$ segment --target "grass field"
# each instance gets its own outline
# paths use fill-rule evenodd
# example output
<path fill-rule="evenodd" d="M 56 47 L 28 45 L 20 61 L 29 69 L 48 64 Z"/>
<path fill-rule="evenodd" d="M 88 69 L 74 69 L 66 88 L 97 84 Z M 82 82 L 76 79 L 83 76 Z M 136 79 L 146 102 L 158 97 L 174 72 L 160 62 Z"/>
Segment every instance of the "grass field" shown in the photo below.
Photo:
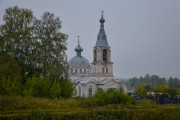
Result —
<path fill-rule="evenodd" d="M 158 105 L 153 101 L 147 100 L 125 104 L 113 104 L 99 105 L 91 99 L 77 99 L 73 98 L 69 99 L 48 99 L 44 98 L 22 97 L 12 97 L 2 96 L 4 97 L 0 97 L 0 118 L 3 119 L 30 119 L 28 120 L 43 119 L 50 120 L 52 119 L 57 120 L 55 119 L 65 120 L 63 119 L 70 120 L 117 120 L 170 120 L 180 120 L 180 105 Z"/>

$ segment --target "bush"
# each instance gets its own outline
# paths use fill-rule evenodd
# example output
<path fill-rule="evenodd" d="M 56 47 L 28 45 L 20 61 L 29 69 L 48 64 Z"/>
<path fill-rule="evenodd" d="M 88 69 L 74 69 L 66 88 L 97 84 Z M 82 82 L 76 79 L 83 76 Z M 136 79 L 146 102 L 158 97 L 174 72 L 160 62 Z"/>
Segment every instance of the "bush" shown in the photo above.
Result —
<path fill-rule="evenodd" d="M 41 79 L 43 78 L 37 77 L 33 76 L 35 77 L 29 78 L 28 78 L 25 84 L 24 95 L 26 96 L 41 97 L 52 98 L 56 98 L 60 97 L 61 90 L 60 88 L 60 84 L 57 80 L 53 80 L 55 81 L 51 83 L 51 81 L 47 78 Z"/>
<path fill-rule="evenodd" d="M 108 104 L 115 104 L 124 103 L 128 103 L 132 101 L 132 97 L 127 95 L 128 94 L 125 94 L 119 91 L 114 91 L 108 92 L 100 91 L 96 93 L 93 98 L 95 101 L 96 102 L 101 105 Z"/>
<path fill-rule="evenodd" d="M 10 56 L 5 54 L 5 53 L 0 52 L 0 95 L 6 95 L 10 96 L 14 95 L 13 96 L 18 94 L 20 90 L 20 82 L 22 78 L 21 73 L 21 67 L 16 59 Z"/>
<path fill-rule="evenodd" d="M 74 88 L 71 82 L 67 80 L 63 80 L 60 85 L 61 85 L 61 97 L 65 98 L 69 98 L 73 95 L 74 91 Z"/>

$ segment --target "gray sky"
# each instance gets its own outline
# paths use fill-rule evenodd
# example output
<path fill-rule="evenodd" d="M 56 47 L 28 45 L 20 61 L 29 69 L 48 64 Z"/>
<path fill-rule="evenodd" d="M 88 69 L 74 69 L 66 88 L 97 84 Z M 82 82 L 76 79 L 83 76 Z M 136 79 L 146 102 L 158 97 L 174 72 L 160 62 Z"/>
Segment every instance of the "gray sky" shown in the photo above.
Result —
<path fill-rule="evenodd" d="M 97 39 L 97 34 L 98 34 L 100 25 L 99 20 L 101 16 L 101 10 L 105 11 L 104 12 L 105 24 L 105 29 L 108 41 L 111 47 L 112 55 L 112 60 L 114 63 L 114 74 L 116 78 L 130 78 L 134 76 L 138 77 L 143 76 L 147 73 L 151 74 L 155 74 L 167 78 L 171 76 L 180 78 L 180 0 L 38 0 L 0 0 L 0 23 L 2 23 L 2 18 L 4 13 L 4 9 L 12 6 L 17 5 L 24 8 L 29 8 L 33 11 L 35 16 L 39 18 L 46 11 L 52 12 L 61 19 L 62 23 L 62 32 L 63 32 L 69 35 L 68 41 L 68 52 L 67 50 L 68 59 L 76 55 L 74 49 L 77 45 L 77 36 L 80 35 L 80 43 L 84 50 L 82 54 L 85 57 L 91 62 L 93 57 L 92 51 Z"/>

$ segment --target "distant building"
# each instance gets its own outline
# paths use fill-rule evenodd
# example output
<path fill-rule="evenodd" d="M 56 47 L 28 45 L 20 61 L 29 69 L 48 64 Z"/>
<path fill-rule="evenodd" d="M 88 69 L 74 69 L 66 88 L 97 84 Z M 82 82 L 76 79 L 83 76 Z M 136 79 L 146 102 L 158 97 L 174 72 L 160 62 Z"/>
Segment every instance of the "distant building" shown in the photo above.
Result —
<path fill-rule="evenodd" d="M 104 26 L 105 19 L 103 17 L 103 13 L 100 20 L 100 28 L 95 47 L 93 49 L 93 61 L 90 66 L 89 61 L 84 57 L 80 54 L 83 50 L 84 49 L 80 46 L 79 39 L 78 37 L 78 44 L 76 48 L 75 47 L 76 54 L 77 55 L 69 60 L 69 71 L 71 82 L 75 85 L 76 91 L 76 96 L 79 97 L 90 97 L 94 95 L 98 90 L 105 90 L 103 91 L 122 89 L 126 92 L 127 92 L 127 87 L 125 83 L 121 81 L 117 80 L 114 79 L 113 72 L 113 63 L 111 60 L 111 50 L 109 45 L 108 44 L 107 38 L 105 33 Z"/>

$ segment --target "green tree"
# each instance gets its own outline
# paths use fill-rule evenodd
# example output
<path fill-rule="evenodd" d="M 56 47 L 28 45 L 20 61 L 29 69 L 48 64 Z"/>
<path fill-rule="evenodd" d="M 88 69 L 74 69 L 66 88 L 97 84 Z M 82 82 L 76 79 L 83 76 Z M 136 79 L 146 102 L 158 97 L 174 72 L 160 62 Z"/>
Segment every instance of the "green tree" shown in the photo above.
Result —
<path fill-rule="evenodd" d="M 169 88 L 168 92 L 171 98 L 175 98 L 177 94 L 177 89 L 173 88 Z"/>
<path fill-rule="evenodd" d="M 180 86 L 180 80 L 179 79 L 170 77 L 168 81 L 169 86 L 173 88 L 179 88 Z"/>
<path fill-rule="evenodd" d="M 32 51 L 31 52 L 32 47 L 30 43 L 31 43 L 32 39 L 32 22 L 34 17 L 33 16 L 32 11 L 27 9 L 19 8 L 16 5 L 15 7 L 11 7 L 5 10 L 5 15 L 4 13 L 3 19 L 4 23 L 0 26 L 0 39 L 1 46 L 0 51 L 10 55 L 18 60 L 18 61 L 21 65 L 23 70 L 24 70 L 24 75 L 27 71 L 27 65 L 28 67 L 30 63 L 28 62 L 29 60 L 30 55 L 29 55 Z"/>
<path fill-rule="evenodd" d="M 159 88 L 159 92 L 168 93 L 169 89 L 170 89 L 168 85 L 160 85 Z"/>
<path fill-rule="evenodd" d="M 56 87 L 58 92 L 53 94 L 59 94 L 60 89 L 59 85 L 55 86 L 55 83 L 52 89 L 50 89 L 52 83 L 58 81 L 62 83 L 61 87 L 62 89 L 61 96 L 68 97 L 72 96 L 73 91 L 73 87 L 71 83 L 67 81 L 68 77 L 68 66 L 67 59 L 65 51 L 67 50 L 67 46 L 66 41 L 68 36 L 60 31 L 61 27 L 61 23 L 60 19 L 53 14 L 48 12 L 45 12 L 40 19 L 35 18 L 31 10 L 22 8 L 16 7 L 11 7 L 6 9 L 3 19 L 4 23 L 0 27 L 0 53 L 3 53 L 15 58 L 20 65 L 22 70 L 21 72 L 22 82 L 26 87 L 24 93 L 28 95 L 44 97 L 49 96 L 50 92 L 54 92 Z M 41 76 L 36 78 L 32 75 Z M 42 86 L 47 86 L 47 90 L 45 87 Z M 2 72 L 6 72 L 3 69 Z M 12 80 L 9 77 L 8 80 Z M 17 76 L 12 76 L 15 78 Z M 46 85 L 51 85 L 49 86 Z"/>
<path fill-rule="evenodd" d="M 54 16 L 54 14 L 47 12 L 43 14 L 40 20 L 36 19 L 33 15 L 32 11 L 28 9 L 20 8 L 16 6 L 15 7 L 11 7 L 6 10 L 3 18 L 4 22 L 0 27 L 0 40 L 1 46 L 0 50 L 10 55 L 18 60 L 22 67 L 23 73 L 24 78 L 31 77 L 35 74 L 39 74 L 43 77 L 51 77 L 51 79 L 55 79 L 60 80 L 67 79 L 68 68 L 67 59 L 65 51 L 67 50 L 66 40 L 68 36 L 60 31 L 61 27 L 61 22 L 59 18 Z"/>
<path fill-rule="evenodd" d="M 139 97 L 142 98 L 146 96 L 147 94 L 147 90 L 146 90 L 144 85 L 142 85 L 138 87 L 137 86 L 136 93 L 138 93 Z"/>
<path fill-rule="evenodd" d="M 33 76 L 32 78 L 28 78 L 25 85 L 24 91 L 24 95 L 27 96 L 42 97 L 48 97 L 46 98 L 50 97 L 50 93 L 51 85 L 50 80 L 47 78 L 43 78 L 43 79 L 39 77 Z"/>
<path fill-rule="evenodd" d="M 177 90 L 176 88 L 177 95 L 180 95 L 180 88 L 178 88 Z"/>
<path fill-rule="evenodd" d="M 127 82 L 130 87 L 132 87 L 132 84 L 135 88 L 142 85 L 149 86 L 152 88 L 153 87 L 158 86 L 163 84 L 167 84 L 167 80 L 166 82 L 165 78 L 160 78 L 159 76 L 155 75 L 151 75 L 151 76 L 148 74 L 147 73 L 145 77 L 136 78 L 136 77 L 131 79 L 130 78 L 128 82 Z"/>
<path fill-rule="evenodd" d="M 58 80 L 54 80 L 53 84 L 52 85 L 50 90 L 50 94 L 52 98 L 56 98 L 60 97 L 61 93 L 61 91 L 60 84 Z"/>
<path fill-rule="evenodd" d="M 12 57 L 8 55 L 6 55 L 2 53 L 0 53 L 0 95 L 15 95 L 19 93 L 20 91 L 21 72 L 21 68 L 19 64 L 16 59 L 15 59 Z"/>
<path fill-rule="evenodd" d="M 34 29 L 34 31 L 36 43 L 34 47 L 36 56 L 37 56 L 35 60 L 38 65 L 37 67 L 41 72 L 42 76 L 48 76 L 54 79 L 59 79 L 64 78 L 62 79 L 67 79 L 68 66 L 67 61 L 66 55 L 65 51 L 67 50 L 66 43 L 67 35 L 60 32 L 61 24 L 61 22 L 59 18 L 54 16 L 54 14 L 47 12 L 46 12 L 42 15 L 41 20 L 35 19 L 33 27 Z"/>
<path fill-rule="evenodd" d="M 65 98 L 68 98 L 72 96 L 74 92 L 74 88 L 72 84 L 69 80 L 64 80 L 60 83 L 61 87 L 61 96 Z"/>

